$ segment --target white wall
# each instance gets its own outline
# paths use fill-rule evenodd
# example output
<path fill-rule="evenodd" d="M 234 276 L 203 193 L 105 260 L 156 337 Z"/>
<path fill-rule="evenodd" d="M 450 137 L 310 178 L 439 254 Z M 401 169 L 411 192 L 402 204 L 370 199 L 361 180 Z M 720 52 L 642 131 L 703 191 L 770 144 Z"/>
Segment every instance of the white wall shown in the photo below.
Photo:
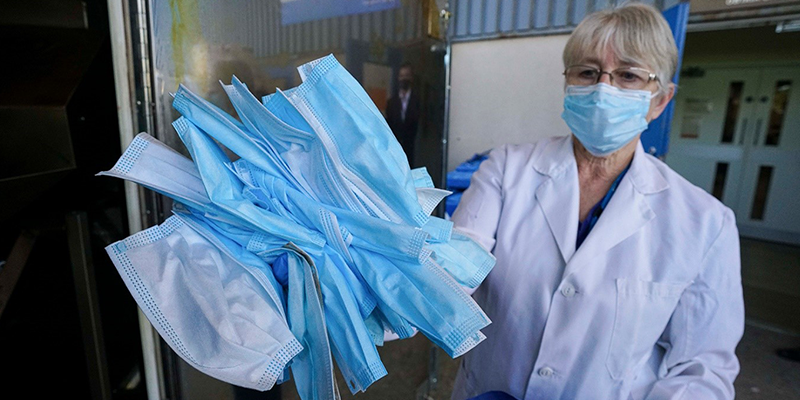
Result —
<path fill-rule="evenodd" d="M 568 128 L 560 117 L 563 107 L 563 65 L 560 57 L 569 35 L 558 35 L 457 43 L 452 45 L 450 119 L 447 171 L 451 170 L 474 154 L 507 143 L 531 142 L 548 136 L 569 134 Z"/>

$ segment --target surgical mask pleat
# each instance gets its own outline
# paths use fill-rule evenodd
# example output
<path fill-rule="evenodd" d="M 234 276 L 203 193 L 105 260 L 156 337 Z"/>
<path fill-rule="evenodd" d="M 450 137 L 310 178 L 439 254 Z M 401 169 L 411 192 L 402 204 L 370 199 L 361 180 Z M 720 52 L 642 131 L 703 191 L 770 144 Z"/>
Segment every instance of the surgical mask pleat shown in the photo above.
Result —
<path fill-rule="evenodd" d="M 415 188 L 435 188 L 432 180 L 428 172 L 426 167 L 419 167 L 411 170 L 412 177 Z"/>
<path fill-rule="evenodd" d="M 493 256 L 485 251 L 482 247 L 467 236 L 456 233 L 446 242 L 428 244 L 432 252 L 433 260 L 443 268 L 460 284 L 469 288 L 475 288 L 484 280 L 495 264 L 495 260 Z"/>
<path fill-rule="evenodd" d="M 288 186 L 282 181 L 273 177 L 263 176 L 263 188 L 269 193 L 275 196 L 274 199 L 292 215 L 298 217 L 307 226 L 312 226 L 326 235 L 327 243 L 324 252 L 339 262 L 335 263 L 347 280 L 357 296 L 360 311 L 365 316 L 369 314 L 375 303 L 365 286 L 361 277 L 345 264 L 351 257 L 349 251 L 349 240 L 345 240 L 342 236 L 343 229 L 340 225 L 336 215 L 321 205 L 304 196 L 299 192 Z M 308 251 L 312 256 L 319 253 L 316 251 Z M 424 237 L 418 239 L 420 248 Z M 414 252 L 410 251 L 412 259 L 416 257 Z M 408 247 L 414 247 L 410 243 Z M 417 230 L 412 230 L 415 234 Z"/>
<path fill-rule="evenodd" d="M 310 143 L 315 139 L 313 133 L 290 127 L 276 117 L 254 97 L 250 91 L 234 75 L 231 85 L 223 85 L 239 115 L 250 121 L 252 131 L 259 134 L 263 141 L 271 141 L 276 146 L 287 148 L 294 144 L 300 146 L 304 151 L 308 151 Z"/>

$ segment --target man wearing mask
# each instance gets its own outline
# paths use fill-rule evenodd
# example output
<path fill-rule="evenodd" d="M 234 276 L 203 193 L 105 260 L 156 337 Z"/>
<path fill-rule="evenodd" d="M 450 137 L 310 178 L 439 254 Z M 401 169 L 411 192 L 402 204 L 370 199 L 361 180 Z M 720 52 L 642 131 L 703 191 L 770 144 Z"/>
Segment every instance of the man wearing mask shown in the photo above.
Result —
<path fill-rule="evenodd" d="M 419 108 L 420 108 L 418 95 L 412 91 L 413 81 L 413 71 L 410 64 L 404 63 L 400 68 L 398 72 L 398 89 L 396 94 L 389 99 L 385 113 L 387 122 L 395 136 L 400 143 L 408 159 L 410 165 L 414 168 L 414 150 L 419 118 Z"/>

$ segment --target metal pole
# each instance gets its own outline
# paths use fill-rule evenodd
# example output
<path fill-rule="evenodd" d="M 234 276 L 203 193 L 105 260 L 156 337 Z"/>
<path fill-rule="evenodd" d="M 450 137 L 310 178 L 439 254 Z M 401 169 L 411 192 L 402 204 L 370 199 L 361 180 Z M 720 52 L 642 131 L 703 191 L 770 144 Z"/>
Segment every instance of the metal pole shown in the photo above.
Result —
<path fill-rule="evenodd" d="M 446 187 L 447 172 L 448 166 L 448 147 L 449 129 L 450 99 L 451 77 L 451 48 L 450 15 L 450 3 L 448 0 L 442 13 L 442 18 L 444 23 L 445 53 L 444 57 L 445 79 L 444 117 L 442 137 L 442 152 L 441 183 L 442 187 Z"/>
<path fill-rule="evenodd" d="M 93 400 L 111 400 L 111 386 L 108 374 L 104 339 L 92 259 L 87 216 L 85 212 L 73 212 L 66 215 L 66 230 L 73 273 L 73 278 L 80 319 L 91 392 Z"/>
<path fill-rule="evenodd" d="M 135 97 L 133 72 L 133 43 L 130 14 L 131 4 L 126 0 L 117 1 L 109 0 L 108 5 L 110 33 L 121 146 L 123 151 L 133 139 L 138 129 L 137 111 L 134 105 Z M 144 373 L 148 399 L 155 400 L 165 398 L 164 379 L 160 361 L 161 357 L 159 337 L 152 326 L 142 312 L 138 309 L 138 317 L 144 365 Z M 132 234 L 143 229 L 143 192 L 134 182 L 125 181 L 126 206 L 129 230 Z"/>

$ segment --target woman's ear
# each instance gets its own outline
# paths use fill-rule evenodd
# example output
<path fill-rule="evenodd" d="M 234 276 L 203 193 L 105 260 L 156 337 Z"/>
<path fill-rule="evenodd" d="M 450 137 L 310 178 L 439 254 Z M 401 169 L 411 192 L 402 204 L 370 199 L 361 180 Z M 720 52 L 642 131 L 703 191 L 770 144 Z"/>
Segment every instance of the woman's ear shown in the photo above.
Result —
<path fill-rule="evenodd" d="M 646 118 L 648 122 L 649 122 L 659 117 L 674 96 L 676 89 L 676 85 L 670 82 L 665 91 L 655 97 L 651 100 L 651 104 Z"/>

